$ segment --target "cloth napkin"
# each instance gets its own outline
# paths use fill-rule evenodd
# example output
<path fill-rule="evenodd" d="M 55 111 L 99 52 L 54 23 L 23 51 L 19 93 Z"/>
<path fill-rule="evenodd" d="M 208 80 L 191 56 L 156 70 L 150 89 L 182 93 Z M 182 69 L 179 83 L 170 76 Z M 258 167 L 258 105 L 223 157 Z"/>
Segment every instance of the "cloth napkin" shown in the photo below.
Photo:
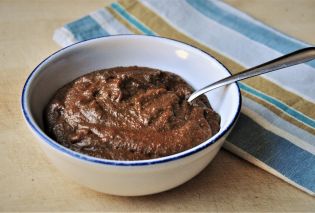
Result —
<path fill-rule="evenodd" d="M 80 41 L 102 36 L 118 34 L 142 34 L 168 37 L 191 44 L 213 55 L 233 72 L 237 73 L 247 68 L 254 66 L 309 45 L 277 31 L 220 1 L 192 0 L 138 0 L 121 0 L 91 13 L 56 30 L 53 37 L 55 41 L 63 47 Z M 309 63 L 295 66 L 283 71 L 278 71 L 242 81 L 239 85 L 241 89 L 243 102 L 242 112 L 237 124 L 225 143 L 224 148 L 312 195 L 315 194 L 315 92 L 314 84 L 315 80 L 315 61 Z"/>

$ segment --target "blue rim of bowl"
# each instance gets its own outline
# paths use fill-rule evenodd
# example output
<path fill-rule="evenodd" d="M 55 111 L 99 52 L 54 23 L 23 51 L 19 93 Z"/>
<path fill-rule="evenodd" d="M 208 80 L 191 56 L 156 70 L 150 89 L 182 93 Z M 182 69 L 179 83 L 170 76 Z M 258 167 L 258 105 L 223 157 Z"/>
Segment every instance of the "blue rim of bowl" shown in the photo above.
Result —
<path fill-rule="evenodd" d="M 153 37 L 159 39 L 163 39 L 174 42 L 189 46 L 205 54 L 209 57 L 214 59 L 217 62 L 231 75 L 231 72 L 217 59 L 206 52 L 194 46 L 177 40 L 159 36 L 149 35 L 119 34 L 121 35 L 115 35 L 100 37 L 95 38 L 78 42 L 63 48 L 55 52 L 42 61 L 29 75 L 23 87 L 21 99 L 22 112 L 25 119 L 27 123 L 37 136 L 38 136 L 42 139 L 49 145 L 58 151 L 75 158 L 79 160 L 87 161 L 91 163 L 103 164 L 111 166 L 143 166 L 164 163 L 180 159 L 187 157 L 204 149 L 216 142 L 231 129 L 236 122 L 240 114 L 241 104 L 242 100 L 241 96 L 240 89 L 237 83 L 234 83 L 237 87 L 239 102 L 238 101 L 237 111 L 232 121 L 224 130 L 202 143 L 197 146 L 179 153 L 164 157 L 153 159 L 143 160 L 129 161 L 111 160 L 99 158 L 94 157 L 76 152 L 65 147 L 61 145 L 46 135 L 40 128 L 36 126 L 30 118 L 30 116 L 27 111 L 26 92 L 28 88 L 30 79 L 36 74 L 38 69 L 42 64 L 55 55 L 64 50 L 77 45 L 94 40 L 107 39 L 113 37 Z"/>

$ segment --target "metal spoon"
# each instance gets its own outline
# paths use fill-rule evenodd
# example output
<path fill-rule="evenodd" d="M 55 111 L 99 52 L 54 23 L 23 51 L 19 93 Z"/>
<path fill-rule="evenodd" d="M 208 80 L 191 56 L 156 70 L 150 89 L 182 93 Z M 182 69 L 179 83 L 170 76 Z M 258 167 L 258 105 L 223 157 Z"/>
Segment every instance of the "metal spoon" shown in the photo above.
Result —
<path fill-rule="evenodd" d="M 192 93 L 188 99 L 188 102 L 190 102 L 199 96 L 209 91 L 225 85 L 229 84 L 245 79 L 277 70 L 281 69 L 302 63 L 315 59 L 315 47 L 308 47 L 310 48 L 305 48 L 291 53 L 275 59 L 265 63 L 249 69 L 235 75 L 230 76 L 209 85 L 203 88 Z"/>

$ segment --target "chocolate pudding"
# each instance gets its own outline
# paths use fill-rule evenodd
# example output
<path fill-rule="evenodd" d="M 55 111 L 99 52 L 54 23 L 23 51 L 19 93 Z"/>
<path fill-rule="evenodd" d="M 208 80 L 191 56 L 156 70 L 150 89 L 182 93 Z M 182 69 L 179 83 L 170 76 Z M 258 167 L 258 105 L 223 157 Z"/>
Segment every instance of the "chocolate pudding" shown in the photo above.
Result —
<path fill-rule="evenodd" d="M 131 66 L 133 67 L 117 67 L 90 73 L 80 77 L 69 83 L 57 91 L 47 106 L 44 113 L 45 128 L 48 135 L 64 146 L 72 150 L 95 157 L 116 160 L 141 160 L 162 157 L 178 153 L 191 148 L 203 142 L 219 131 L 220 127 L 220 116 L 214 112 L 205 96 L 199 97 L 190 104 L 187 99 L 194 89 L 181 78 L 172 73 L 145 67 Z"/>

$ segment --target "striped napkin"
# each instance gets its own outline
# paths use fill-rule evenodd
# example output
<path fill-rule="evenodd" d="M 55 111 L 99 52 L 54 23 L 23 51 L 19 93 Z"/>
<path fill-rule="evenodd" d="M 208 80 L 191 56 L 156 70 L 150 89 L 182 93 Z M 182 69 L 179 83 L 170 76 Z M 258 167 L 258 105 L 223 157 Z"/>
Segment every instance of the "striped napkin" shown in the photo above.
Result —
<path fill-rule="evenodd" d="M 54 40 L 63 47 L 80 41 L 97 37 L 118 34 L 142 34 L 168 37 L 191 44 L 207 52 L 215 57 L 235 73 L 304 47 L 309 45 L 281 33 L 263 24 L 243 13 L 220 1 L 192 0 L 138 0 L 121 0 L 70 23 L 56 30 L 54 34 Z M 236 126 L 224 145 L 228 150 L 310 194 L 315 195 L 315 90 L 314 86 L 315 78 L 315 61 L 289 68 L 285 71 L 279 71 L 246 80 L 239 83 L 242 93 L 243 102 L 242 113 Z"/>

